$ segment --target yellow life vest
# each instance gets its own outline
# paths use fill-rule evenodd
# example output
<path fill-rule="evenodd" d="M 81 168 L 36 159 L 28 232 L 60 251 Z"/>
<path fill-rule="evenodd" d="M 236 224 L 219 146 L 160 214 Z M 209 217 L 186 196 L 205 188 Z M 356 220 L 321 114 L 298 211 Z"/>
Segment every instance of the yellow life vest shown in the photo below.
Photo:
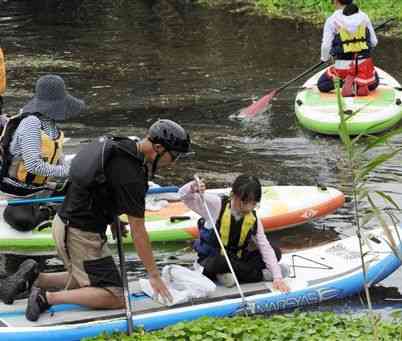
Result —
<path fill-rule="evenodd" d="M 366 26 L 362 23 L 355 32 L 351 33 L 344 28 L 339 28 L 339 33 L 340 39 L 342 43 L 343 53 L 358 53 L 369 49 L 367 41 L 366 32 Z"/>
<path fill-rule="evenodd" d="M 2 50 L 0 47 L 0 96 L 5 92 L 6 86 L 6 75 L 5 64 L 4 55 Z"/>
<path fill-rule="evenodd" d="M 57 140 L 53 140 L 47 135 L 42 131 L 41 134 L 41 157 L 43 161 L 48 163 L 52 165 L 56 165 L 61 157 L 63 151 L 64 133 L 61 131 L 59 136 Z M 46 176 L 41 176 L 32 174 L 27 171 L 23 160 L 21 156 L 13 158 L 9 170 L 9 176 L 16 179 L 21 182 L 29 184 L 42 185 L 46 182 L 47 178 Z"/>
<path fill-rule="evenodd" d="M 257 218 L 254 212 L 251 212 L 244 216 L 241 227 L 240 236 L 238 243 L 239 244 L 235 246 L 239 249 L 237 252 L 237 256 L 240 257 L 242 256 L 242 252 L 249 235 L 253 232 L 253 230 L 256 225 Z M 226 249 L 229 245 L 230 239 L 230 234 L 234 232 L 231 228 L 231 215 L 230 202 L 227 202 L 223 213 L 220 220 L 220 226 L 219 230 L 222 242 Z"/>

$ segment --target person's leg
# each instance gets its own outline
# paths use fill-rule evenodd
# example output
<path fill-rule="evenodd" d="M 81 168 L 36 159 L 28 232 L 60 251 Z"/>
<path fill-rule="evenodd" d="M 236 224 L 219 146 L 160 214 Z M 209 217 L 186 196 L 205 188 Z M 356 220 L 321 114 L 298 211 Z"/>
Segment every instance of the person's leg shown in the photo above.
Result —
<path fill-rule="evenodd" d="M 50 210 L 45 207 L 42 207 L 38 205 L 26 205 L 24 206 L 9 206 L 5 208 L 3 215 L 5 220 L 10 226 L 19 231 L 24 232 L 30 231 L 34 229 L 44 222 L 48 222 L 51 214 Z"/>
<path fill-rule="evenodd" d="M 49 292 L 39 288 L 34 287 L 31 292 L 25 313 L 26 318 L 31 321 L 37 321 L 42 313 L 55 304 L 79 304 L 94 309 L 117 309 L 124 308 L 125 303 L 122 296 L 117 296 L 114 292 L 104 288 L 88 287 L 70 290 L 65 290 L 57 292 Z"/>
<path fill-rule="evenodd" d="M 333 80 L 331 76 L 329 76 L 327 72 L 324 72 L 320 77 L 317 83 L 317 86 L 320 92 L 328 93 L 329 92 L 333 90 L 334 90 L 334 85 Z"/>
<path fill-rule="evenodd" d="M 379 83 L 379 77 L 377 72 L 375 70 L 375 81 L 368 86 L 368 89 L 371 91 L 375 90 L 378 87 Z"/>
<path fill-rule="evenodd" d="M 241 260 L 236 257 L 230 257 L 231 264 L 238 280 L 242 283 L 259 282 L 262 278 L 262 268 L 261 264 L 263 264 L 261 257 L 256 251 L 252 255 L 248 256 L 246 260 Z M 209 278 L 215 281 L 216 276 L 220 274 L 225 274 L 230 272 L 229 267 L 226 260 L 224 256 L 218 255 L 214 257 L 209 257 L 205 260 L 203 264 L 204 268 L 203 274 Z"/>
<path fill-rule="evenodd" d="M 71 276 L 68 272 L 52 273 L 42 273 L 44 272 L 40 273 L 37 279 L 34 284 L 34 286 L 45 289 L 65 289 L 68 283 Z M 72 287 L 77 287 L 77 285 L 76 285 Z"/>
<path fill-rule="evenodd" d="M 123 297 L 117 296 L 113 293 L 104 288 L 92 287 L 86 287 L 70 290 L 65 290 L 57 292 L 46 292 L 47 300 L 49 305 L 58 304 L 66 304 L 66 303 L 83 305 L 93 309 L 115 309 L 124 308 L 124 301 Z"/>
<path fill-rule="evenodd" d="M 31 293 L 26 310 L 27 319 L 34 321 L 53 304 L 67 303 L 84 305 L 90 308 L 103 309 L 119 308 L 124 306 L 122 283 L 120 275 L 107 244 L 100 234 L 83 231 L 72 227 L 67 227 L 56 214 L 53 226 L 53 233 L 58 253 L 62 257 L 68 273 L 61 273 L 58 277 L 42 274 L 37 283 L 42 288 L 34 288 Z M 56 292 L 49 292 L 43 289 L 49 288 L 52 284 L 57 286 L 66 285 L 71 289 Z M 72 286 L 79 287 L 71 290 Z"/>
<path fill-rule="evenodd" d="M 379 84 L 379 78 L 374 66 L 373 60 L 371 58 L 367 58 L 359 64 L 359 67 L 357 81 L 357 96 L 368 96 L 370 91 L 375 90 Z"/>

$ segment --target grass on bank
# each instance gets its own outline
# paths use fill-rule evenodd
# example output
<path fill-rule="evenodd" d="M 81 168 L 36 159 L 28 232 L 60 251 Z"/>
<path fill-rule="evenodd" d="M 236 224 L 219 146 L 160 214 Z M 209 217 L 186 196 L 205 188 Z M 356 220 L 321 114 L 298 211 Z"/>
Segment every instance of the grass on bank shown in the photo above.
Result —
<path fill-rule="evenodd" d="M 218 6 L 237 6 L 240 8 L 248 9 L 245 12 L 251 11 L 266 14 L 273 17 L 280 17 L 293 19 L 300 21 L 311 22 L 317 24 L 322 24 L 329 15 L 335 10 L 331 0 L 234 0 L 198 0 L 199 3 L 204 4 L 210 7 Z M 381 22 L 390 18 L 395 18 L 397 23 L 392 31 L 397 35 L 402 35 L 402 0 L 354 0 L 362 11 L 366 12 L 374 23 Z"/>
<path fill-rule="evenodd" d="M 285 340 L 300 341 L 317 341 L 321 340 L 332 341 L 346 340 L 361 341 L 372 341 L 373 326 L 367 317 L 348 317 L 329 312 L 321 313 L 297 313 L 271 316 L 266 318 L 262 317 L 204 318 L 190 322 L 183 322 L 159 331 L 147 332 L 140 330 L 135 331 L 130 337 L 123 333 L 103 334 L 95 338 L 87 338 L 86 341 L 92 340 L 101 341 L 131 341 L 135 340 L 148 341 L 185 341 L 189 340 L 212 341 L 224 340 L 229 341 L 241 340 L 252 341 L 274 340 L 279 341 Z M 400 311 L 394 313 L 394 320 L 387 322 L 378 319 L 377 324 L 381 341 L 391 341 L 402 340 L 402 327 Z"/>
<path fill-rule="evenodd" d="M 291 16 L 297 13 L 303 16 L 311 16 L 322 20 L 331 13 L 333 12 L 334 8 L 331 0 L 255 0 L 257 5 L 261 8 L 271 13 Z M 368 14 L 372 20 L 380 20 L 387 18 L 394 17 L 400 21 L 402 21 L 402 1 L 398 0 L 355 0 L 355 2 L 359 7 L 362 10 Z"/>

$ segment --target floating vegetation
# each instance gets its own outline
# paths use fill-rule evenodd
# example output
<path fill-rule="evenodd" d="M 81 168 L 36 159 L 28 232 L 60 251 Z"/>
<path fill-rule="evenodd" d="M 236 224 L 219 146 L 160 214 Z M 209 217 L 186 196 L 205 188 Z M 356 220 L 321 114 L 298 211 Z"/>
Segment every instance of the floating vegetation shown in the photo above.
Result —
<path fill-rule="evenodd" d="M 245 340 L 249 341 L 278 340 L 312 341 L 329 340 L 340 340 L 367 341 L 372 340 L 372 327 L 368 318 L 364 316 L 356 318 L 338 315 L 330 312 L 322 313 L 300 313 L 270 316 L 269 318 L 238 317 L 232 318 L 203 318 L 190 322 L 182 322 L 157 332 L 145 332 L 139 329 L 130 336 L 121 333 L 109 334 L 103 334 L 98 337 L 84 340 L 111 341 L 131 341 L 138 340 L 145 341 L 180 340 L 184 341 L 189 340 L 215 341 L 222 340 Z M 402 339 L 402 327 L 399 317 L 395 313 L 393 322 L 377 321 L 380 334 L 379 340 L 386 340 L 393 341 Z"/>

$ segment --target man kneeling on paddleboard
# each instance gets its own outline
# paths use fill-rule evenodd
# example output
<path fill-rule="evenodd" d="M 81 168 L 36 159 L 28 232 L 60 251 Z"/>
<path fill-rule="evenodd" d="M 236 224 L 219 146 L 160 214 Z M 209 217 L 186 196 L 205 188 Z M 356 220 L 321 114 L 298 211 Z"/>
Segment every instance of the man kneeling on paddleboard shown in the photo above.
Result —
<path fill-rule="evenodd" d="M 266 237 L 261 220 L 257 217 L 255 209 L 261 200 L 262 192 L 260 181 L 255 176 L 241 175 L 233 183 L 231 196 L 222 198 L 216 194 L 204 193 L 206 188 L 204 183 L 193 181 L 183 186 L 179 192 L 184 203 L 202 217 L 199 221 L 199 229 L 200 235 L 193 245 L 198 254 L 198 264 L 203 267 L 203 274 L 213 280 L 217 279 L 220 283 L 227 287 L 235 286 L 235 280 L 230 272 L 228 263 L 221 251 L 214 229 L 218 232 L 238 281 L 242 283 L 258 282 L 264 280 L 273 280 L 273 288 L 285 292 L 290 291 L 282 277 L 288 273 L 287 268 L 278 264 L 282 254 L 278 248 L 273 249 Z M 214 222 L 215 226 L 209 221 L 209 213 Z M 204 203 L 199 193 L 203 195 Z"/>
<path fill-rule="evenodd" d="M 123 281 L 107 244 L 106 232 L 107 226 L 113 223 L 116 216 L 127 214 L 134 245 L 149 275 L 151 285 L 156 295 L 161 295 L 166 301 L 171 301 L 171 295 L 161 279 L 159 271 L 155 263 L 144 221 L 145 207 L 145 196 L 148 189 L 148 163 L 152 168 L 153 175 L 158 167 L 169 165 L 191 151 L 189 134 L 178 124 L 169 120 L 159 120 L 150 127 L 145 138 L 140 141 L 134 141 L 127 138 L 105 138 L 100 141 L 93 142 L 82 148 L 72 162 L 70 170 L 70 183 L 63 205 L 53 221 L 53 234 L 58 254 L 62 259 L 67 271 L 60 273 L 41 273 L 37 276 L 37 268 L 34 263 L 23 264 L 15 275 L 3 281 L 3 285 L 0 289 L 0 298 L 7 303 L 12 302 L 26 282 L 32 283 L 37 278 L 29 297 L 25 315 L 28 320 L 34 321 L 53 304 L 79 304 L 95 309 L 115 309 L 124 308 Z M 46 291 L 51 288 L 65 289 L 57 292 Z"/>
<path fill-rule="evenodd" d="M 338 76 L 343 83 L 342 92 L 343 97 L 354 96 L 366 96 L 372 91 L 376 89 L 379 83 L 379 79 L 374 67 L 371 55 L 371 50 L 377 45 L 378 41 L 373 27 L 369 17 L 356 6 L 352 0 L 334 0 L 336 11 L 327 20 L 324 26 L 324 30 L 321 48 L 321 60 L 327 62 L 331 56 L 335 58 L 335 64 L 327 69 L 320 77 L 317 84 L 318 88 L 321 92 L 329 92 L 334 89 L 334 84 L 333 79 Z"/>

